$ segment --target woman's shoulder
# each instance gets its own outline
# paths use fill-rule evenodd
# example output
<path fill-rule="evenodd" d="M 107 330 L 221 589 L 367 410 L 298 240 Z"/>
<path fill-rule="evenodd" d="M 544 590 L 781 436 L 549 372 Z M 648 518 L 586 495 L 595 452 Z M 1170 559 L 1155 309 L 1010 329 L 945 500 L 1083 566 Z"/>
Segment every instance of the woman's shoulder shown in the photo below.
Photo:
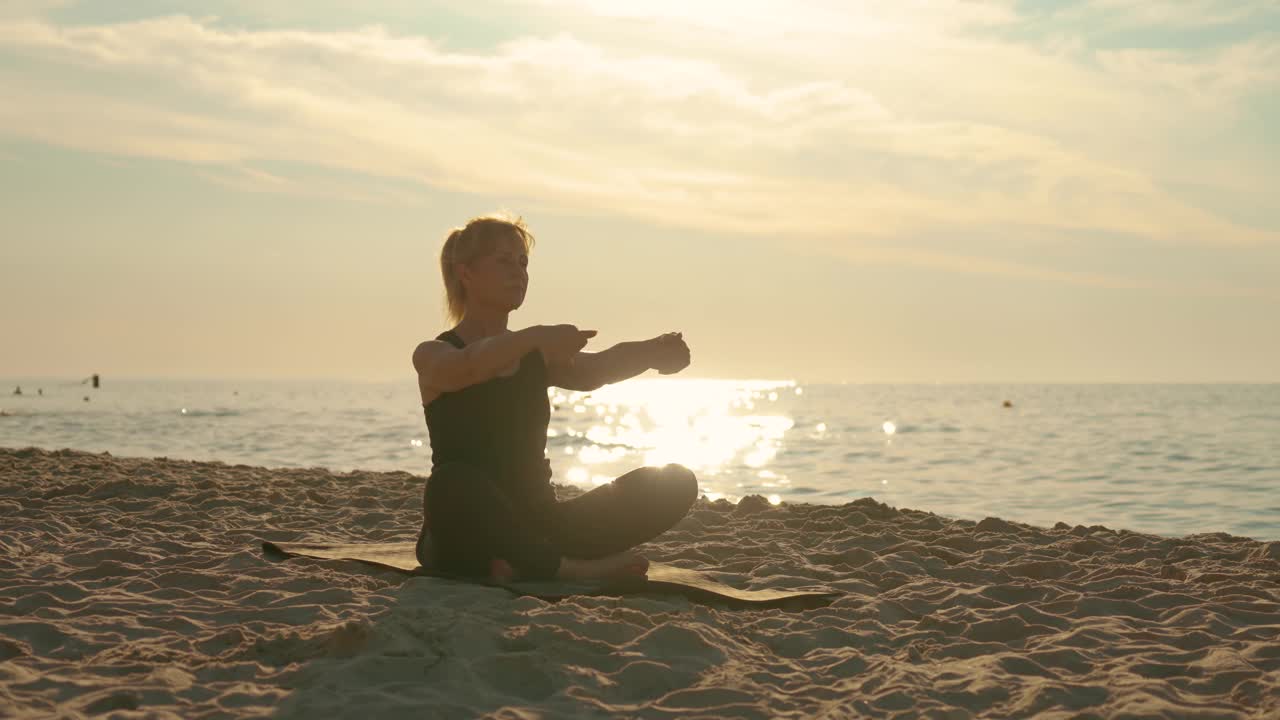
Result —
<path fill-rule="evenodd" d="M 463 347 L 465 343 L 464 343 L 459 335 L 454 330 L 450 329 L 442 332 L 435 337 L 435 340 L 442 341 L 459 348 Z"/>

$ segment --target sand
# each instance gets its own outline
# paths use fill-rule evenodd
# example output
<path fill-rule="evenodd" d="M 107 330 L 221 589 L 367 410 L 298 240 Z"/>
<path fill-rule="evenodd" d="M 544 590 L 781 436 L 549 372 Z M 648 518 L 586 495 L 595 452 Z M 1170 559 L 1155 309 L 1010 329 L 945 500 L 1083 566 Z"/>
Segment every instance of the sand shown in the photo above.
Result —
<path fill-rule="evenodd" d="M 416 537 L 423 477 L 415 474 L 286 469 L 29 448 L 0 450 L 0 717 L 242 717 L 493 717 L 1280 718 L 1280 545 L 1215 533 L 1173 538 L 1068 523 L 1044 529 L 989 517 L 977 523 L 862 500 L 841 506 L 699 502 L 682 524 L 644 548 L 649 557 L 686 566 L 719 567 L 724 580 L 752 587 L 835 587 L 847 593 L 825 608 L 801 611 L 724 609 L 675 598 L 574 598 L 553 604 L 487 587 L 420 578 L 338 561 L 267 561 L 258 541 L 405 541 Z"/>

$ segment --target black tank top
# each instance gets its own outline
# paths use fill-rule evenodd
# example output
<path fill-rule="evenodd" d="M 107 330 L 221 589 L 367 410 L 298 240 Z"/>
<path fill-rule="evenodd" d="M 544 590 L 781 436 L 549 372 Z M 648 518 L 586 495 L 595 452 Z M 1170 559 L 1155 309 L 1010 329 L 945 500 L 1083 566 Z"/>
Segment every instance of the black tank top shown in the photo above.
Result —
<path fill-rule="evenodd" d="M 513 375 L 495 377 L 453 392 L 445 392 L 423 406 L 432 452 L 432 468 L 451 461 L 465 461 L 486 471 L 517 505 L 540 506 L 557 501 L 550 480 L 552 473 L 545 452 L 550 412 L 546 366 L 541 352 L 535 349 L 521 357 L 518 369 Z M 450 329 L 436 337 L 460 348 L 466 344 Z"/>

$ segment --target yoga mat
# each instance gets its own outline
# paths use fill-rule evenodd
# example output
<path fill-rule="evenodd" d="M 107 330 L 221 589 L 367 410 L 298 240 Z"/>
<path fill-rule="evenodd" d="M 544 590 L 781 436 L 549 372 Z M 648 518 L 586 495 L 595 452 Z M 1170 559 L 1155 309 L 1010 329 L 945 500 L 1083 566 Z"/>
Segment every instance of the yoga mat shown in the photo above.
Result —
<path fill-rule="evenodd" d="M 552 601 L 575 595 L 595 595 L 614 596 L 647 594 L 684 596 L 692 601 L 761 608 L 778 607 L 790 609 L 824 605 L 841 594 L 835 591 L 764 589 L 753 590 L 736 588 L 719 581 L 701 571 L 655 562 L 650 563 L 647 577 L 605 582 L 529 581 L 496 582 L 486 579 L 453 577 L 422 568 L 417 561 L 414 542 L 329 544 L 321 543 L 291 543 L 263 541 L 261 546 L 266 557 L 275 559 L 291 557 L 354 561 L 415 575 L 436 577 L 501 587 L 517 595 L 530 596 Z"/>

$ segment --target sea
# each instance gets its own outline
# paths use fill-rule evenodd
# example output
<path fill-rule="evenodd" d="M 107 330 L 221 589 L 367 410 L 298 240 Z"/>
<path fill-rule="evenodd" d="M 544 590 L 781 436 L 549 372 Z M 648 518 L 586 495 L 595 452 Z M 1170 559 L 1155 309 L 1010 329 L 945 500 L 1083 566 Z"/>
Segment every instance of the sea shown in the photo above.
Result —
<path fill-rule="evenodd" d="M 590 490 L 636 467 L 677 462 L 694 470 L 707 497 L 734 501 L 755 493 L 774 503 L 838 504 L 869 496 L 893 506 L 976 520 L 990 516 L 1048 527 L 1060 522 L 1174 536 L 1218 532 L 1270 541 L 1280 540 L 1280 385 L 866 384 L 809 384 L 797 381 L 641 377 L 585 393 L 548 388 L 553 411 L 546 445 L 556 481 Z M 155 380 L 103 378 L 97 389 L 85 380 L 10 378 L 0 388 L 0 447 L 74 448 L 123 456 L 212 460 L 272 467 L 324 467 L 334 471 L 393 470 L 428 476 L 432 452 L 414 377 L 398 383 L 325 380 Z"/>

